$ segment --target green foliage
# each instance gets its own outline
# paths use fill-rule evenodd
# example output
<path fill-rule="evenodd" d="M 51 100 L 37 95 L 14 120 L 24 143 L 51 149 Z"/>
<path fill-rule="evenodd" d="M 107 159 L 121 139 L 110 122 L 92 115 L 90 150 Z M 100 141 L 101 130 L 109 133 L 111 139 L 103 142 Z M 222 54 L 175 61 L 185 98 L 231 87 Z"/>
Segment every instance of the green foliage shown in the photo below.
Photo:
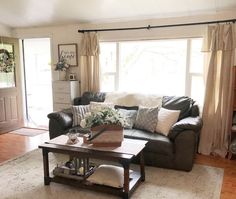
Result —
<path fill-rule="evenodd" d="M 6 49 L 0 49 L 0 72 L 9 73 L 14 71 L 15 64 L 14 60 L 14 56 L 13 53 L 9 53 Z"/>
<path fill-rule="evenodd" d="M 64 58 L 60 58 L 56 65 L 55 70 L 58 71 L 66 71 L 69 67 L 70 66 Z"/>
<path fill-rule="evenodd" d="M 95 112 L 87 113 L 85 117 L 86 118 L 82 120 L 80 124 L 82 128 L 89 128 L 101 125 L 108 124 L 113 124 L 117 125 L 124 126 L 125 122 L 125 119 L 119 114 L 117 110 L 110 108 L 106 107 L 108 108 L 104 108 L 99 111 Z"/>

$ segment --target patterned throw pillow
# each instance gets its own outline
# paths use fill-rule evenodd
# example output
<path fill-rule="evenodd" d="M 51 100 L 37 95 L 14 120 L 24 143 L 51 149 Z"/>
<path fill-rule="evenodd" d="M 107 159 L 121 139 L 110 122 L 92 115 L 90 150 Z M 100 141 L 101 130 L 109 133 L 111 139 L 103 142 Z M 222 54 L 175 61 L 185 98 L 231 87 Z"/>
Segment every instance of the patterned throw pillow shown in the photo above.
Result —
<path fill-rule="evenodd" d="M 126 121 L 124 127 L 125 128 L 132 129 L 133 126 L 136 120 L 137 114 L 138 111 L 136 110 L 130 110 L 122 109 L 118 109 L 118 111 L 120 114 L 120 115 L 124 117 Z"/>
<path fill-rule="evenodd" d="M 72 106 L 73 122 L 73 127 L 75 126 L 79 126 L 82 119 L 84 119 L 86 113 L 90 112 L 90 105 L 80 105 L 78 106 Z"/>
<path fill-rule="evenodd" d="M 138 113 L 137 116 L 135 123 L 135 128 L 140 129 L 146 130 L 152 132 L 154 132 L 157 124 L 157 120 L 158 112 L 159 111 L 158 107 L 154 108 L 139 107 Z"/>

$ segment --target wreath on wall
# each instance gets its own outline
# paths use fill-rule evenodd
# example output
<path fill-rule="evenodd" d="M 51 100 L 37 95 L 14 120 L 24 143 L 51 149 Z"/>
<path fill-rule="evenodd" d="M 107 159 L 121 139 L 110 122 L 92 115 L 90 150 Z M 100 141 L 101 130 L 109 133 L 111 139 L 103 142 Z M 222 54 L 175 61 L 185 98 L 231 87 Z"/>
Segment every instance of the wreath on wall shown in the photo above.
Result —
<path fill-rule="evenodd" d="M 15 64 L 14 59 L 13 53 L 8 52 L 6 49 L 0 49 L 0 72 L 2 72 L 9 73 L 14 71 Z"/>

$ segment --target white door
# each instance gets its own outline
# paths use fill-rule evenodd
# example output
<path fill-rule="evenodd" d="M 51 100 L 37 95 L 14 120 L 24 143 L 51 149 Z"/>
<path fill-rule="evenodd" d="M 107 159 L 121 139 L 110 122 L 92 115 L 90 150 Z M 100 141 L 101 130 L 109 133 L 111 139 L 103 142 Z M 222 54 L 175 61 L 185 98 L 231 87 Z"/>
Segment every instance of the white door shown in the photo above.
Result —
<path fill-rule="evenodd" d="M 20 70 L 19 47 L 19 39 L 5 37 L 1 37 L 0 46 L 0 133 L 4 133 L 19 128 L 23 126 L 22 100 L 21 74 Z"/>

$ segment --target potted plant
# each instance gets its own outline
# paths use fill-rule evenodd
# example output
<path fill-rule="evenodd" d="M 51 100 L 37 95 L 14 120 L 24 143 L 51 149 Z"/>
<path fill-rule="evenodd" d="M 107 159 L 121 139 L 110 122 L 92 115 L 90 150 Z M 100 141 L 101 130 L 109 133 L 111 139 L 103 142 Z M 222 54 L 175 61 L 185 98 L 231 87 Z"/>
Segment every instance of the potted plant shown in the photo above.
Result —
<path fill-rule="evenodd" d="M 58 62 L 56 64 L 55 71 L 60 71 L 58 72 L 63 71 L 65 71 L 65 76 L 64 74 L 63 80 L 67 80 L 67 75 L 68 77 L 67 72 L 68 71 L 70 66 L 67 62 L 66 59 L 65 59 L 61 57 L 60 57 Z"/>
<path fill-rule="evenodd" d="M 91 133 L 90 137 L 85 140 L 86 143 L 86 141 L 91 143 L 95 146 L 121 146 L 121 142 L 123 141 L 123 127 L 126 121 L 125 120 L 118 112 L 117 110 L 110 108 L 104 108 L 100 110 L 95 112 L 87 113 L 84 118 L 79 125 L 83 128 L 89 128 Z"/>

